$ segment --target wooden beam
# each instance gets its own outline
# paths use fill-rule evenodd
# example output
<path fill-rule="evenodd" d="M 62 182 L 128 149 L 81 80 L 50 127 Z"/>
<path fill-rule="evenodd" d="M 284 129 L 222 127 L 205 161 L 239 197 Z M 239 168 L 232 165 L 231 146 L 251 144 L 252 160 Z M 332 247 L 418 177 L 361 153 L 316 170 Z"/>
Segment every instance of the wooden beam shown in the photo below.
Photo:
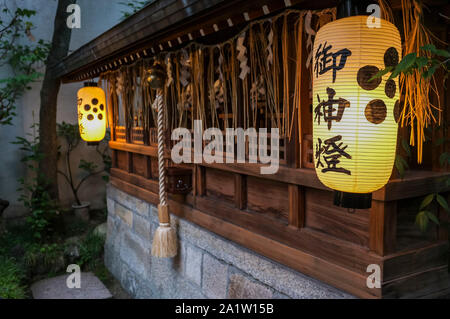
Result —
<path fill-rule="evenodd" d="M 412 170 L 406 172 L 403 179 L 397 178 L 399 179 L 390 180 L 383 189 L 380 190 L 373 193 L 373 199 L 384 201 L 392 201 L 423 196 L 435 192 L 446 192 L 450 191 L 450 186 L 445 185 L 445 179 L 450 177 L 450 172 L 438 172 L 426 171 Z"/>
<path fill-rule="evenodd" d="M 395 252 L 396 246 L 397 208 L 397 201 L 387 202 L 383 202 L 375 200 L 372 200 L 372 206 L 370 214 L 370 226 L 369 243 L 370 249 L 379 255 L 382 256 Z"/>
<path fill-rule="evenodd" d="M 147 146 L 128 143 L 123 143 L 114 141 L 110 141 L 109 143 L 109 147 L 114 150 L 126 151 L 129 152 L 136 153 L 153 157 L 157 157 L 158 155 L 157 151 L 157 147 L 153 146 Z"/>
<path fill-rule="evenodd" d="M 137 186 L 153 192 L 158 195 L 159 189 L 159 185 L 158 181 L 154 180 L 150 180 L 138 175 L 130 173 L 127 172 L 116 168 L 112 168 L 111 171 L 111 176 L 114 178 L 119 179 L 126 182 Z"/>

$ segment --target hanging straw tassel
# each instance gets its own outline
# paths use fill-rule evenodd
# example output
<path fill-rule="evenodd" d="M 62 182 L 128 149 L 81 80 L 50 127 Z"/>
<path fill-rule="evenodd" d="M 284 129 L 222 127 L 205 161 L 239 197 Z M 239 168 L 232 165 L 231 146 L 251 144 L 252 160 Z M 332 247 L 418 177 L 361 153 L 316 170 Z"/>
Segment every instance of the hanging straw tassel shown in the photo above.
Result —
<path fill-rule="evenodd" d="M 170 218 L 167 205 L 163 206 L 160 204 L 158 207 L 158 213 L 160 224 L 156 231 L 153 239 L 152 248 L 152 255 L 156 257 L 163 258 L 171 258 L 177 256 L 177 238 L 175 230 L 170 224 Z"/>
<path fill-rule="evenodd" d="M 171 258 L 177 255 L 177 238 L 175 230 L 170 224 L 169 208 L 167 204 L 167 196 L 165 188 L 164 146 L 164 109 L 163 96 L 164 76 L 165 78 L 164 69 L 163 70 L 160 65 L 155 65 L 150 71 L 149 80 L 151 87 L 157 89 L 157 95 L 155 101 L 158 114 L 157 122 L 158 136 L 158 152 L 159 174 L 159 193 L 160 203 L 158 206 L 158 210 L 159 226 L 156 231 L 153 239 L 152 248 L 152 255 L 161 258 Z"/>

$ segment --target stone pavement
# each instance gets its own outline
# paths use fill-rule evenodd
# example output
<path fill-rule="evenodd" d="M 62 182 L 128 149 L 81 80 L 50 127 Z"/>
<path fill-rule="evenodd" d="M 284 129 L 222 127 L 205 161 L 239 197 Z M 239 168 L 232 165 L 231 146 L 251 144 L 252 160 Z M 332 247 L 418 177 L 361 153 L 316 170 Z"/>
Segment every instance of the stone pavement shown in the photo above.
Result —
<path fill-rule="evenodd" d="M 113 297 L 110 292 L 98 278 L 92 273 L 81 273 L 81 288 L 67 288 L 67 279 L 72 274 L 68 274 L 39 281 L 33 284 L 31 287 L 32 294 L 34 299 L 109 299 Z"/>

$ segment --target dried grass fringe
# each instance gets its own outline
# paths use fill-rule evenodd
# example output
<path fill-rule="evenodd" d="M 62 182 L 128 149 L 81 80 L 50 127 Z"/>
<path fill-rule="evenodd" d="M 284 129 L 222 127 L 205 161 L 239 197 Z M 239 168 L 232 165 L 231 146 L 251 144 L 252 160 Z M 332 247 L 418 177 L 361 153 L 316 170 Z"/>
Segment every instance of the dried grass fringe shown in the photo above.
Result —
<path fill-rule="evenodd" d="M 400 120 L 402 127 L 406 124 L 410 126 L 410 144 L 417 147 L 417 162 L 422 163 L 423 144 L 425 141 L 425 135 L 424 131 L 430 124 L 435 123 L 440 124 L 441 116 L 440 101 L 436 83 L 434 77 L 430 79 L 424 79 L 418 69 L 411 74 L 400 74 L 400 90 L 403 94 L 403 107 Z M 427 51 L 421 51 L 420 48 L 425 45 L 433 43 L 431 32 L 424 26 L 423 19 L 423 10 L 421 2 L 416 0 L 402 0 L 402 9 L 404 38 L 403 57 L 413 52 L 420 53 L 431 59 L 431 53 Z M 437 100 L 437 105 L 432 104 L 430 98 L 430 93 L 436 94 Z M 439 115 L 437 120 L 432 110 L 437 110 Z"/>
<path fill-rule="evenodd" d="M 169 53 L 163 52 L 154 58 L 144 60 L 129 66 L 123 66 L 117 71 L 104 75 L 108 82 L 108 93 L 114 109 L 122 105 L 128 132 L 133 126 L 136 107 L 141 110 L 140 117 L 144 131 L 148 131 L 151 126 L 156 126 L 156 112 L 151 106 L 155 98 L 155 93 L 145 81 L 148 69 L 155 59 L 163 64 L 170 58 L 173 82 L 164 88 L 164 93 L 167 110 L 165 120 L 166 127 L 172 129 L 181 126 L 188 127 L 187 119 L 190 111 L 193 129 L 193 120 L 202 120 L 204 126 L 220 127 L 224 129 L 230 126 L 236 128 L 242 124 L 245 128 L 258 126 L 261 119 L 259 109 L 263 108 L 265 115 L 265 127 L 279 128 L 281 136 L 291 138 L 293 133 L 296 111 L 301 105 L 301 85 L 304 69 L 302 65 L 303 58 L 310 55 L 311 47 L 304 49 L 303 40 L 305 17 L 307 10 L 288 10 L 283 13 L 265 20 L 254 22 L 234 37 L 223 43 L 209 46 L 193 43 L 179 51 Z M 237 58 L 236 40 L 244 32 L 246 32 L 245 44 L 250 72 L 244 80 L 239 78 L 240 68 Z M 335 18 L 335 8 L 310 12 L 318 17 L 316 26 L 311 26 L 314 30 L 323 24 Z M 190 84 L 184 87 L 180 83 L 182 67 L 183 52 L 188 52 L 190 64 Z M 223 126 L 219 119 L 219 115 L 216 106 L 216 82 L 219 78 L 222 73 L 223 101 L 220 106 L 223 114 Z M 115 95 L 117 84 L 117 77 L 120 73 L 124 80 L 121 101 Z M 263 91 L 264 98 L 260 100 L 260 94 L 253 89 L 256 84 Z M 186 108 L 189 88 L 192 101 L 190 109 Z M 268 35 L 273 31 L 273 40 L 270 49 Z M 297 113 L 300 133 L 301 131 L 301 112 Z M 114 111 L 115 120 L 117 124 L 119 111 Z M 219 57 L 224 60 L 219 66 Z M 141 78 L 140 83 L 135 82 L 137 78 Z M 269 63 L 269 51 L 272 56 Z M 242 109 L 242 118 L 238 117 Z"/>

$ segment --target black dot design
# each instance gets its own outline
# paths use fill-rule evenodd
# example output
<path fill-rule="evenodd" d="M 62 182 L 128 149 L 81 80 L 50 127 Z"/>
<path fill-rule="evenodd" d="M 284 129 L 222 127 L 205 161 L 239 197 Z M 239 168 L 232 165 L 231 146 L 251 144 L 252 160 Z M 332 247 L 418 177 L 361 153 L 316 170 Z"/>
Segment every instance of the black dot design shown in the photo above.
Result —
<path fill-rule="evenodd" d="M 402 106 L 399 100 L 398 99 L 395 103 L 393 112 L 395 121 L 397 123 L 399 122 L 402 110 Z"/>
<path fill-rule="evenodd" d="M 361 68 L 360 68 L 357 74 L 357 81 L 360 87 L 364 89 L 365 90 L 373 90 L 377 88 L 380 84 L 382 79 L 380 78 L 375 78 L 370 81 L 371 78 L 376 75 L 379 71 L 379 69 L 375 66 L 369 65 L 367 65 Z"/>
<path fill-rule="evenodd" d="M 91 105 L 87 104 L 84 106 L 85 111 L 89 111 L 91 107 L 89 106 Z"/>
<path fill-rule="evenodd" d="M 397 49 L 393 47 L 391 47 L 387 49 L 384 55 L 384 63 L 386 67 L 396 67 L 399 62 L 399 55 Z"/>
<path fill-rule="evenodd" d="M 385 104 L 383 100 L 377 99 L 370 101 L 367 105 L 365 109 L 365 116 L 368 121 L 374 124 L 378 124 L 382 123 L 385 119 L 387 114 L 387 109 Z"/>
<path fill-rule="evenodd" d="M 102 114 L 98 114 L 98 119 L 101 120 L 103 119 L 103 115 Z"/>
<path fill-rule="evenodd" d="M 370 80 L 380 70 L 375 66 L 367 65 L 358 69 L 357 77 L 357 81 L 360 87 L 365 90 L 374 90 L 380 85 L 382 78 L 380 77 Z M 365 109 L 365 116 L 368 121 L 374 124 L 380 124 L 385 120 L 387 113 L 387 107 L 383 100 L 377 99 L 369 102 Z M 397 49 L 392 46 L 385 51 L 384 58 L 384 64 L 386 68 L 391 67 L 393 68 L 399 64 L 399 55 Z M 397 87 L 396 82 L 392 79 L 388 79 L 385 84 L 385 93 L 388 98 L 395 98 Z M 394 117 L 397 124 L 400 117 L 401 110 L 399 101 L 396 101 L 394 108 Z"/>
<path fill-rule="evenodd" d="M 89 114 L 87 117 L 88 120 L 91 121 L 95 118 L 94 117 L 92 114 Z"/>
<path fill-rule="evenodd" d="M 385 87 L 385 92 L 386 96 L 390 98 L 394 98 L 396 93 L 396 84 L 394 80 L 390 79 L 388 80 L 387 81 Z"/>
<path fill-rule="evenodd" d="M 98 109 L 97 108 L 93 108 L 93 112 L 96 113 L 98 112 Z"/>
<path fill-rule="evenodd" d="M 102 112 L 104 110 L 104 106 L 102 103 L 99 107 Z"/>
<path fill-rule="evenodd" d="M 98 99 L 94 98 L 93 100 L 92 98 L 92 103 L 93 105 L 97 105 L 98 103 Z"/>

